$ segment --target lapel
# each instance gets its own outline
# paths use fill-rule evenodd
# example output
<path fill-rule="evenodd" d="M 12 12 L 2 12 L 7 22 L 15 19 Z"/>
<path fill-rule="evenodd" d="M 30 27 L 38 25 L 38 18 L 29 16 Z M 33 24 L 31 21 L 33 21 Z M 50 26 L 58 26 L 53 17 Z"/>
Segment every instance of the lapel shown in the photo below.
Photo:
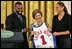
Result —
<path fill-rule="evenodd" d="M 18 22 L 19 21 L 22 26 L 23 24 L 20 20 L 15 12 L 14 11 L 15 15 L 16 18 Z M 22 18 L 23 18 L 23 17 L 22 16 Z"/>

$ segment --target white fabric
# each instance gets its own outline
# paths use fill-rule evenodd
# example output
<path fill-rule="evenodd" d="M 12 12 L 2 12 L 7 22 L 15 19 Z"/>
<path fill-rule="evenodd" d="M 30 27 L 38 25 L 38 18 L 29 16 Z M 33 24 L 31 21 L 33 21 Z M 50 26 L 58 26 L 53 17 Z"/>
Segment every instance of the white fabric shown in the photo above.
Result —
<path fill-rule="evenodd" d="M 33 31 L 37 31 L 36 32 L 34 35 L 34 39 L 35 47 L 38 48 L 54 48 L 53 37 L 51 33 L 50 32 L 48 33 L 47 29 L 48 29 L 45 24 L 44 22 L 40 27 L 33 27 Z M 43 46 L 42 42 L 43 43 L 43 39 L 44 39 L 44 41 L 46 42 Z M 40 36 L 44 37 L 44 38 L 40 38 L 42 37 Z M 42 35 L 43 35 L 44 36 L 42 36 Z"/>

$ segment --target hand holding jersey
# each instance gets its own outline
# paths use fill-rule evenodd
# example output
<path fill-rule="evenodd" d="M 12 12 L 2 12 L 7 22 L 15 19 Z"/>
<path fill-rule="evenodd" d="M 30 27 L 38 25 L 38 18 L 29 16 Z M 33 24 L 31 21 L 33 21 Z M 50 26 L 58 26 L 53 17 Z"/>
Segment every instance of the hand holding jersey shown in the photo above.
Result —
<path fill-rule="evenodd" d="M 41 26 L 42 22 L 41 18 L 40 20 L 37 21 L 38 26 Z M 47 33 L 48 35 L 49 31 L 53 31 L 52 30 L 48 25 L 47 23 L 47 28 L 48 26 L 47 31 L 48 31 Z M 33 36 L 36 32 L 37 31 L 32 31 L 30 35 L 31 36 Z"/>
<path fill-rule="evenodd" d="M 32 33 L 34 36 L 33 41 L 31 42 L 35 42 L 33 44 L 35 48 L 54 48 L 54 44 L 56 43 L 54 43 L 52 34 L 48 31 L 48 29 L 45 24 L 44 22 L 40 27 L 33 27 L 33 29 Z"/>

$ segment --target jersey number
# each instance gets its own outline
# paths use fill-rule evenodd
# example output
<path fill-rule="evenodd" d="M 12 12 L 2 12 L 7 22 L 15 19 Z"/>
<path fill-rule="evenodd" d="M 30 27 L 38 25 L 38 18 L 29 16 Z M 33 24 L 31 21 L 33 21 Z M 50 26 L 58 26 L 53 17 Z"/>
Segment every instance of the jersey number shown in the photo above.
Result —
<path fill-rule="evenodd" d="M 43 34 L 41 37 L 42 41 L 42 45 L 43 45 L 47 44 L 45 40 Z"/>

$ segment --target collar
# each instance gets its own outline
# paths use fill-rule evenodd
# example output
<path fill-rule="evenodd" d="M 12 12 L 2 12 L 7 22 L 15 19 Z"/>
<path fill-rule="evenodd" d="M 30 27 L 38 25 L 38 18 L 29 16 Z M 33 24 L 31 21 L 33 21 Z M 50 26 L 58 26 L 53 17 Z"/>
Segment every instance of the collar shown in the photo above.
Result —
<path fill-rule="evenodd" d="M 19 17 L 20 16 L 15 10 L 16 15 Z"/>
<path fill-rule="evenodd" d="M 39 27 L 37 23 L 37 20 L 34 24 L 34 27 Z M 43 24 L 43 20 L 42 22 L 41 26 Z"/>

